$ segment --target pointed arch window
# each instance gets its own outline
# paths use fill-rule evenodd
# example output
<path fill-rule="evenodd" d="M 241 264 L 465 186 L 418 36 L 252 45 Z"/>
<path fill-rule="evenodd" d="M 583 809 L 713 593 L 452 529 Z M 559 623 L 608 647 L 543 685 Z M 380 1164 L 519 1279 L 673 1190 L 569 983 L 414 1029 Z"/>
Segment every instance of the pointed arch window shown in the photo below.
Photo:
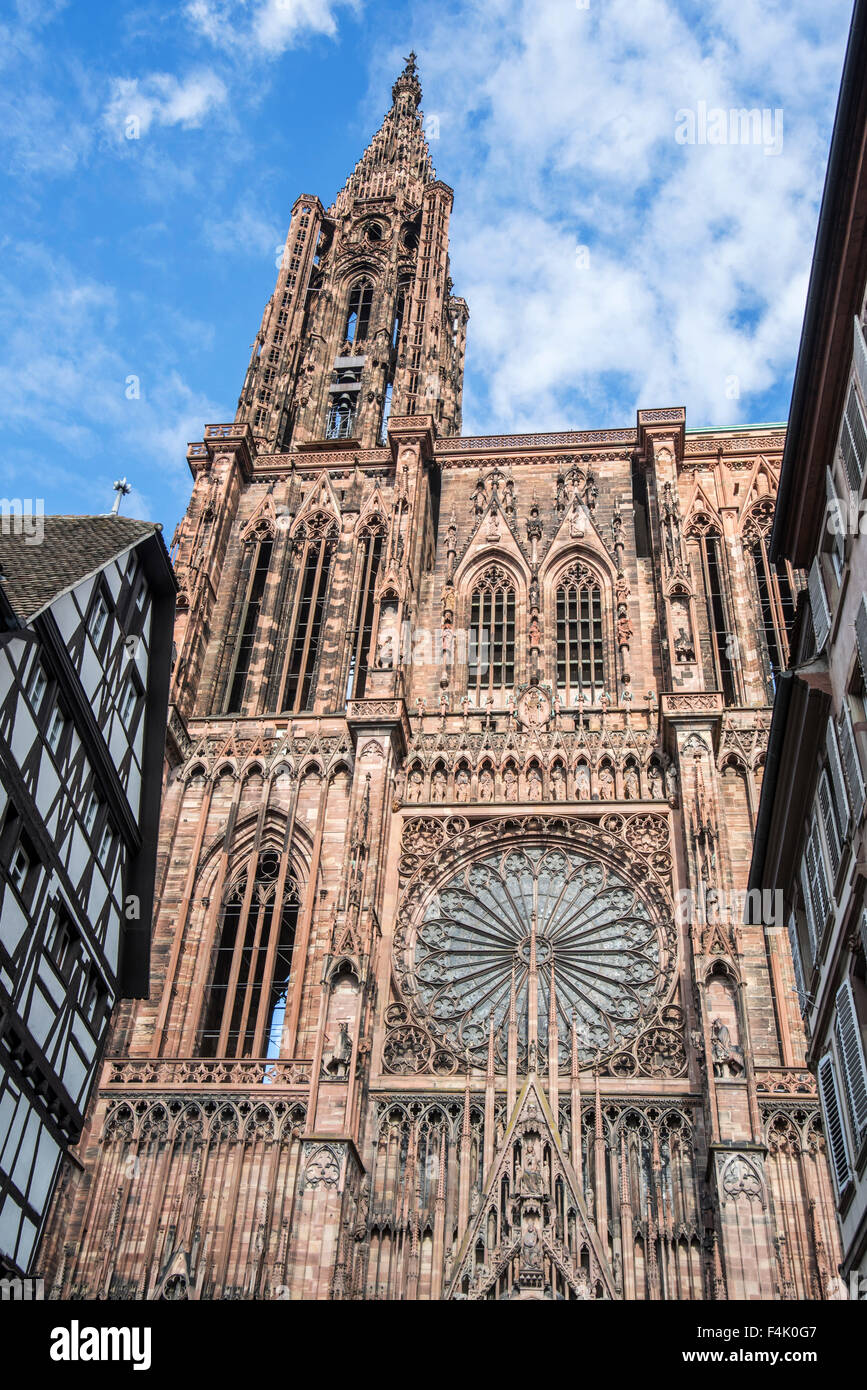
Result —
<path fill-rule="evenodd" d="M 318 513 L 301 524 L 295 538 L 299 580 L 281 683 L 280 710 L 297 713 L 312 710 L 316 695 L 316 682 L 332 565 L 337 543 L 337 527 L 333 517 L 325 513 Z"/>
<path fill-rule="evenodd" d="M 726 704 L 737 704 L 736 679 L 732 659 L 734 635 L 727 615 L 729 611 L 725 572 L 725 561 L 720 533 L 707 516 L 696 514 L 690 530 L 690 539 L 695 549 L 698 569 L 702 576 L 705 599 L 709 647 L 705 661 L 706 677 L 722 690 Z"/>
<path fill-rule="evenodd" d="M 240 621 L 237 629 L 238 633 L 232 668 L 228 685 L 228 695 L 225 708 L 226 712 L 239 712 L 242 707 L 246 685 L 273 548 L 273 540 L 270 534 L 262 534 L 255 546 L 255 552 L 248 573 L 248 579 Z"/>
<path fill-rule="evenodd" d="M 212 977 L 199 1035 L 198 1052 L 203 1057 L 278 1057 L 288 991 L 300 898 L 297 882 L 289 873 L 285 874 L 281 891 L 281 862 L 277 851 L 267 850 L 235 880 L 223 899 Z"/>
<path fill-rule="evenodd" d="M 503 704 L 508 691 L 515 685 L 515 645 L 516 599 L 514 582 L 508 572 L 497 564 L 488 568 L 476 583 L 472 592 L 468 649 L 468 694 L 481 707 L 489 696 L 497 704 Z"/>
<path fill-rule="evenodd" d="M 601 585 L 597 576 L 583 564 L 576 562 L 567 569 L 558 583 L 556 595 L 557 641 L 557 680 L 559 697 L 567 705 L 574 705 L 580 691 L 590 702 L 605 689 L 606 678 Z"/>
<path fill-rule="evenodd" d="M 744 546 L 750 558 L 761 625 L 769 696 L 772 701 L 778 677 L 787 665 L 789 648 L 788 635 L 794 616 L 796 592 L 790 567 L 784 559 L 773 565 L 769 558 L 767 541 L 773 517 L 773 505 L 769 502 L 767 508 L 760 513 L 751 515 L 744 528 Z"/>
<path fill-rule="evenodd" d="M 388 382 L 386 386 L 384 395 L 379 436 L 379 441 L 381 446 L 386 446 L 388 442 L 388 422 L 391 411 L 391 406 L 393 390 L 393 382 Z"/>
<path fill-rule="evenodd" d="M 370 645 L 373 631 L 375 585 L 381 557 L 384 539 L 384 522 L 378 516 L 368 523 L 360 540 L 360 576 L 357 592 L 357 606 L 352 631 L 346 689 L 346 700 L 364 697 L 370 661 Z"/>
<path fill-rule="evenodd" d="M 401 330 L 406 311 L 407 299 L 410 289 L 411 281 L 407 278 L 403 278 L 398 283 L 392 331 L 392 346 L 395 350 L 399 344 Z"/>
<path fill-rule="evenodd" d="M 373 287 L 370 279 L 364 278 L 351 288 L 349 297 L 344 339 L 350 344 L 355 345 L 365 340 L 368 334 L 373 298 Z"/>

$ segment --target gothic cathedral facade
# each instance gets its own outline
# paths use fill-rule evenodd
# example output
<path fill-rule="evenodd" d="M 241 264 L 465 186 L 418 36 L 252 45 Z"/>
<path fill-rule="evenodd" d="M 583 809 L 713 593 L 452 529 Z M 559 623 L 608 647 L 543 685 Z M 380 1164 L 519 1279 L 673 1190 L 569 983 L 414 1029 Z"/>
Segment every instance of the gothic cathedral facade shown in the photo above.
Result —
<path fill-rule="evenodd" d="M 414 59 L 408 61 L 383 124 L 330 209 L 309 195 L 296 201 L 275 292 L 265 311 L 234 423 L 209 427 L 188 453 L 194 489 L 172 549 L 179 591 L 149 999 L 121 1006 L 85 1130 L 41 1243 L 42 1270 L 54 1295 L 89 1298 L 388 1299 L 764 1299 L 826 1296 L 839 1259 L 825 1141 L 805 1051 L 785 921 L 744 926 L 743 905 L 774 687 L 801 578 L 766 552 L 785 430 L 769 427 L 687 431 L 681 408 L 639 410 L 635 427 L 517 436 L 462 437 L 461 398 L 468 309 L 449 279 L 450 188 L 436 178 L 425 138 Z"/>

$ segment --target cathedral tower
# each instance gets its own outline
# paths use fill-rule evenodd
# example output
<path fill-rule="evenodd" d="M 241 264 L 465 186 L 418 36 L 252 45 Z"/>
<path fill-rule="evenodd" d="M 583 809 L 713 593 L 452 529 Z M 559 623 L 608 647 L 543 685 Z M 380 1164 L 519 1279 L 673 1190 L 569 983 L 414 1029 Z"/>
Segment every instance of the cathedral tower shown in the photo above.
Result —
<path fill-rule="evenodd" d="M 367 448 L 385 443 L 389 415 L 431 413 L 440 437 L 459 433 L 467 309 L 464 301 L 453 296 L 448 257 L 448 233 L 453 191 L 435 178 L 420 111 L 421 92 L 413 54 L 392 90 L 394 105 L 328 212 L 316 197 L 301 196 L 294 205 L 275 291 L 265 310 L 238 407 L 236 422 L 249 421 L 258 444 L 266 450 L 281 450 L 316 440 L 352 439 Z"/>
<path fill-rule="evenodd" d="M 328 213 L 314 196 L 296 202 L 283 262 L 233 424 L 212 425 L 187 454 L 195 482 L 172 549 L 180 588 L 149 998 L 122 1009 L 86 1130 L 40 1249 L 52 1289 L 87 1297 L 688 1299 L 822 1296 L 837 1260 L 823 1133 L 803 1045 L 785 922 L 744 927 L 742 906 L 773 691 L 800 576 L 767 560 L 767 537 L 784 435 L 778 427 L 688 432 L 681 408 L 641 410 L 634 426 L 522 436 L 459 436 L 466 305 L 453 296 L 447 261 L 451 191 L 435 179 L 422 130 L 415 62 L 410 57 L 383 125 Z"/>

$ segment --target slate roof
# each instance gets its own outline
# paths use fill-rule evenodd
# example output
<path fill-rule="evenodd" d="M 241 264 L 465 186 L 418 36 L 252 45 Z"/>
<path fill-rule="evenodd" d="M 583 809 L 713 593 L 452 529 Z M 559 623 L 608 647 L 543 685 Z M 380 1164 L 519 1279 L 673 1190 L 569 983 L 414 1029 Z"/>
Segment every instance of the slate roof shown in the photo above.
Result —
<path fill-rule="evenodd" d="M 10 605 L 20 620 L 29 621 L 58 597 L 93 572 L 100 569 L 136 542 L 161 530 L 156 524 L 110 514 L 101 516 L 43 516 L 44 534 L 41 543 L 29 543 L 27 534 L 5 534 L 10 527 L 6 517 L 0 527 L 0 582 Z"/>

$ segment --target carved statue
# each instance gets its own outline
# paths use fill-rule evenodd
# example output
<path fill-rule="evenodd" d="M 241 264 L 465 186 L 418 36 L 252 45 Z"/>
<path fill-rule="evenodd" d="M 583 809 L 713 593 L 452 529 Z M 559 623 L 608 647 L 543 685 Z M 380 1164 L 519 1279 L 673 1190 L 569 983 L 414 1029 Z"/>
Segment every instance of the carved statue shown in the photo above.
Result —
<path fill-rule="evenodd" d="M 446 799 L 447 787 L 447 779 L 445 773 L 439 768 L 434 774 L 432 781 L 432 792 L 431 799 L 435 802 L 444 802 Z"/>
<path fill-rule="evenodd" d="M 479 782 L 479 800 L 485 802 L 490 802 L 494 800 L 494 779 L 492 774 L 489 769 L 484 769 L 480 775 Z"/>
<path fill-rule="evenodd" d="M 334 1046 L 323 1061 L 323 1072 L 332 1077 L 341 1078 L 347 1076 L 351 1059 L 352 1047 L 348 1023 L 344 1020 L 339 1023 L 338 1037 Z"/>
<path fill-rule="evenodd" d="M 455 780 L 456 794 L 456 800 L 460 803 L 465 803 L 470 800 L 471 782 L 469 773 L 465 769 L 461 769 L 458 773 Z"/>
<path fill-rule="evenodd" d="M 423 796 L 424 780 L 420 771 L 416 770 L 410 775 L 407 789 L 406 798 L 408 802 L 415 803 L 420 802 Z"/>
<path fill-rule="evenodd" d="M 627 800 L 636 800 L 640 798 L 640 784 L 638 775 L 634 766 L 630 764 L 626 769 L 624 775 L 624 794 Z"/>
<path fill-rule="evenodd" d="M 575 779 L 577 796 L 579 800 L 589 800 L 591 795 L 591 786 L 589 770 L 587 764 L 583 762 L 579 762 L 576 771 Z"/>
<path fill-rule="evenodd" d="M 651 799 L 656 800 L 660 800 L 664 798 L 662 773 L 658 763 L 655 760 L 650 766 L 648 776 L 649 789 Z"/>
<path fill-rule="evenodd" d="M 564 771 L 561 765 L 557 763 L 552 770 L 551 775 L 551 784 L 552 798 L 559 801 L 567 799 L 567 789 Z"/>
<path fill-rule="evenodd" d="M 691 639 L 687 634 L 683 626 L 680 626 L 674 641 L 674 647 L 676 659 L 678 663 L 691 663 L 695 661 L 695 654 L 694 645 Z"/>
<path fill-rule="evenodd" d="M 508 767 L 505 772 L 503 777 L 504 789 L 504 799 L 510 802 L 514 802 L 518 800 L 518 778 L 516 773 L 512 767 Z"/>
<path fill-rule="evenodd" d="M 529 1217 L 524 1225 L 522 1239 L 522 1264 L 532 1267 L 538 1266 L 541 1258 L 540 1239 L 535 1218 Z"/>
<path fill-rule="evenodd" d="M 528 799 L 534 802 L 541 801 L 543 794 L 543 785 L 541 773 L 537 767 L 532 767 L 528 775 Z"/>
<path fill-rule="evenodd" d="M 538 1140 L 532 1135 L 526 1140 L 521 1175 L 521 1195 L 543 1195 L 543 1179 L 538 1150 Z"/>
<path fill-rule="evenodd" d="M 599 785 L 599 795 L 602 800 L 614 800 L 616 795 L 615 781 L 613 773 L 608 765 L 603 765 L 600 770 L 598 779 Z"/>
<path fill-rule="evenodd" d="M 673 760 L 669 758 L 666 763 L 665 772 L 665 784 L 666 794 L 670 800 L 675 800 L 677 795 L 677 771 Z"/>
<path fill-rule="evenodd" d="M 714 1076 L 718 1078 L 730 1077 L 734 1078 L 740 1076 L 745 1071 L 742 1047 L 732 1043 L 729 1028 L 718 1019 L 714 1019 L 711 1028 L 711 1042 L 712 1060 Z"/>

